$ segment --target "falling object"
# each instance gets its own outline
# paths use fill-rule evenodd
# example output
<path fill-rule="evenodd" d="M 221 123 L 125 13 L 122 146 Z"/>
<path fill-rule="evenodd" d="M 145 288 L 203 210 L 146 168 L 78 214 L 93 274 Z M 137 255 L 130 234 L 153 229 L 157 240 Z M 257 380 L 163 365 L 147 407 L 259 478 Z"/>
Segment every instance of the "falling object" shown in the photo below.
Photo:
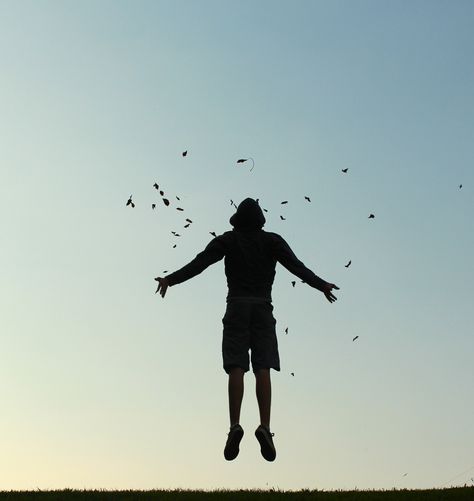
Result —
<path fill-rule="evenodd" d="M 286 201 L 282 201 L 281 204 L 287 204 L 288 203 L 287 199 Z"/>
<path fill-rule="evenodd" d="M 290 375 L 294 377 L 295 373 L 294 375 L 294 372 L 291 372 Z"/>
<path fill-rule="evenodd" d="M 216 233 L 212 231 L 210 232 L 209 232 L 212 236 L 217 237 Z"/>
<path fill-rule="evenodd" d="M 310 198 L 307 196 L 304 197 L 305 199 L 306 200 L 309 202 L 311 202 Z"/>
<path fill-rule="evenodd" d="M 156 204 L 153 203 L 151 207 L 153 208 L 151 209 L 155 209 L 156 208 Z"/>
<path fill-rule="evenodd" d="M 370 219 L 376 218 L 375 217 L 375 215 L 371 213 L 368 217 Z"/>
<path fill-rule="evenodd" d="M 348 172 L 348 168 L 344 168 L 346 169 L 342 169 L 343 174 L 344 173 L 347 173 Z"/>
<path fill-rule="evenodd" d="M 288 334 L 288 327 L 286 327 L 285 330 L 285 334 Z"/>
<path fill-rule="evenodd" d="M 180 207 L 177 207 L 176 210 L 181 211 L 185 210 L 184 209 Z"/>
<path fill-rule="evenodd" d="M 291 283 L 293 287 L 295 287 L 296 281 L 292 281 Z"/>
<path fill-rule="evenodd" d="M 155 182 L 153 185 L 153 187 L 157 190 L 159 190 L 159 185 Z"/>
<path fill-rule="evenodd" d="M 162 199 L 164 204 L 167 206 L 169 206 L 170 203 L 168 199 L 164 198 Z"/>
<path fill-rule="evenodd" d="M 253 170 L 254 166 L 254 162 L 253 158 L 250 157 L 246 159 L 242 158 L 238 159 L 237 162 L 238 163 L 243 163 L 248 161 L 249 160 L 253 161 L 252 162 L 252 166 L 250 170 L 251 171 Z"/>
<path fill-rule="evenodd" d="M 351 264 L 351 260 L 349 260 L 349 261 L 345 266 L 347 269 Z"/>
<path fill-rule="evenodd" d="M 284 218 L 281 214 L 280 217 L 281 220 L 286 220 L 286 218 Z"/>
<path fill-rule="evenodd" d="M 187 156 L 188 151 L 186 150 L 182 152 L 182 156 L 185 157 Z"/>
<path fill-rule="evenodd" d="M 135 205 L 132 200 L 132 196 L 131 194 L 126 204 L 126 206 L 131 205 L 132 208 L 136 207 L 135 206 Z"/>
<path fill-rule="evenodd" d="M 193 223 L 191 222 L 193 221 L 188 218 L 186 218 L 186 222 L 191 223 Z"/>
<path fill-rule="evenodd" d="M 358 334 L 357 336 L 355 336 L 352 340 L 353 342 L 359 338 Z"/>

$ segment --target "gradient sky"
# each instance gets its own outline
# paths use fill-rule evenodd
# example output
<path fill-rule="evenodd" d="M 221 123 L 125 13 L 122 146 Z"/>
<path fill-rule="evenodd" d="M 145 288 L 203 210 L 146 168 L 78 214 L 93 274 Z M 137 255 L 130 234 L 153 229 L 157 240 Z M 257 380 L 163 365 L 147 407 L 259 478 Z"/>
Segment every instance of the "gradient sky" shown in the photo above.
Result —
<path fill-rule="evenodd" d="M 474 483 L 473 317 L 474 247 L 474 3 L 470 1 L 56 1 L 0 1 L 0 284 L 0 399 L 0 489 L 59 488 L 239 488 L 324 489 L 431 487 Z M 228 429 L 227 380 L 221 361 L 221 336 L 226 290 L 222 261 L 187 283 L 169 289 L 165 300 L 156 295 L 154 277 L 185 265 L 212 239 L 208 232 L 229 230 L 230 198 L 238 202 L 249 195 L 268 209 L 266 229 L 281 234 L 308 268 L 340 287 L 335 305 L 305 285 L 279 266 L 273 293 L 283 371 L 273 374 L 272 427 L 278 454 L 275 464 L 263 461 L 253 433 L 259 422 L 252 373 L 247 375 L 241 422 L 246 432 L 237 461 L 226 463 L 222 453 Z M 156 180 L 173 202 L 166 209 L 153 187 Z M 256 161 L 253 171 L 235 160 L 251 156 Z M 136 208 L 124 207 L 132 193 Z M 182 228 L 186 216 L 194 221 L 188 229 Z M 177 194 L 184 212 L 175 211 Z"/>

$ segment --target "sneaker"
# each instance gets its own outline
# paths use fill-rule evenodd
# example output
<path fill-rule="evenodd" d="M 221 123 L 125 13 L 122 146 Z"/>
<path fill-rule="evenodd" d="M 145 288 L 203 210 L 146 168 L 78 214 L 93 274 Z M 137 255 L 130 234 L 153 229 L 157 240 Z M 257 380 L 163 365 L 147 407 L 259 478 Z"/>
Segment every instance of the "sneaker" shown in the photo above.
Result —
<path fill-rule="evenodd" d="M 276 451 L 273 442 L 272 438 L 274 434 L 270 432 L 269 428 L 263 425 L 260 425 L 255 432 L 255 435 L 260 444 L 262 457 L 268 461 L 274 461 L 276 457 Z"/>
<path fill-rule="evenodd" d="M 234 459 L 238 456 L 239 452 L 239 445 L 242 438 L 244 434 L 244 432 L 240 424 L 236 424 L 231 427 L 229 432 L 226 444 L 224 451 L 224 455 L 225 459 L 229 461 Z"/>

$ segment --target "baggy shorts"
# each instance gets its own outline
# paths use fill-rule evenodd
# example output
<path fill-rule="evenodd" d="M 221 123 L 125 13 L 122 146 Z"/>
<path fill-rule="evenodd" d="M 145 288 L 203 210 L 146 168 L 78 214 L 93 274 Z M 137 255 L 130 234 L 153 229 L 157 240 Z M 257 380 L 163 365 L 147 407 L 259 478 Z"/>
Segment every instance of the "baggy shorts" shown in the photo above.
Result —
<path fill-rule="evenodd" d="M 223 368 L 228 373 L 232 367 L 239 367 L 248 372 L 250 360 L 254 373 L 260 369 L 272 369 L 280 371 L 280 364 L 276 331 L 276 321 L 273 315 L 273 307 L 270 301 L 246 299 L 246 298 L 228 300 L 225 314 L 222 320 L 223 326 L 222 352 L 223 356 Z M 252 356 L 249 357 L 249 350 Z"/>

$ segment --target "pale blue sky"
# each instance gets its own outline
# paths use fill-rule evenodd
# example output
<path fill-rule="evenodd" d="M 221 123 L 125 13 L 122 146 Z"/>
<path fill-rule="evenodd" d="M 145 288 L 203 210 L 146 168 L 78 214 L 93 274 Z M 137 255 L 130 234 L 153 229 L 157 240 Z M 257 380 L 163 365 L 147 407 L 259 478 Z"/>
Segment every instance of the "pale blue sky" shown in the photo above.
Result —
<path fill-rule="evenodd" d="M 53 488 L 317 488 L 324 489 L 422 487 L 470 483 L 474 473 L 473 331 L 474 179 L 474 3 L 467 1 L 296 1 L 154 1 L 0 1 L 0 213 L 2 232 L 0 250 L 0 334 L 1 338 L 0 489 Z M 290 273 L 279 267 L 273 293 L 283 371 L 273 374 L 274 396 L 272 422 L 278 454 L 275 464 L 264 462 L 253 434 L 258 418 L 252 375 L 248 374 L 241 422 L 246 432 L 237 461 L 226 463 L 222 453 L 228 427 L 226 377 L 221 367 L 220 341 L 226 289 L 222 262 L 191 281 L 170 289 L 164 301 L 155 294 L 154 276 L 182 267 L 210 241 L 209 231 L 226 232 L 232 211 L 229 200 L 239 201 L 254 196 L 269 210 L 266 229 L 280 233 L 306 265 L 341 288 L 333 306 L 318 292 L 298 282 L 293 290 Z M 180 195 L 184 213 L 163 206 L 152 186 L 156 180 L 172 198 Z M 234 162 L 248 155 L 255 159 L 255 169 Z M 137 208 L 124 207 L 131 193 Z M 182 228 L 186 216 L 194 221 L 189 229 Z M 173 240 L 172 229 L 184 236 Z"/>

